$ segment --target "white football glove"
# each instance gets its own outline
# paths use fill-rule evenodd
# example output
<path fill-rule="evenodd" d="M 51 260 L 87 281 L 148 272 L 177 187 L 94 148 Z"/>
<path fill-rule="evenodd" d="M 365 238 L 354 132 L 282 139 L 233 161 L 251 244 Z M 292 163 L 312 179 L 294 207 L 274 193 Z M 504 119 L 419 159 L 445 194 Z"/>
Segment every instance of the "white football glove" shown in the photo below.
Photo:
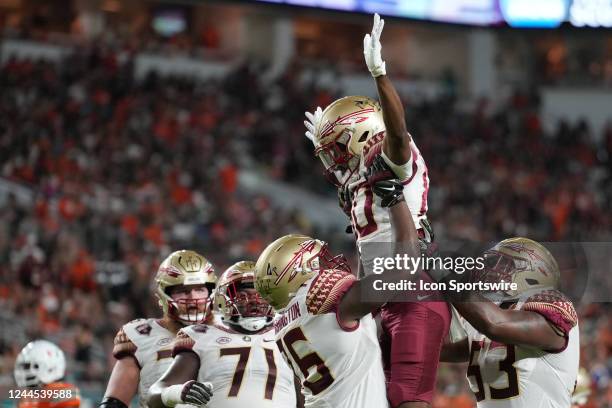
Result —
<path fill-rule="evenodd" d="M 304 135 L 314 144 L 316 144 L 315 135 L 316 130 L 318 127 L 322 118 L 322 111 L 321 107 L 317 107 L 314 113 L 305 112 L 306 119 L 304 123 L 307 129 Z"/>
<path fill-rule="evenodd" d="M 186 404 L 198 407 L 205 407 L 212 396 L 213 387 L 211 383 L 203 383 L 191 380 L 184 383 L 170 386 L 163 389 L 161 394 L 161 398 L 164 405 L 171 408 L 180 405 Z"/>
<path fill-rule="evenodd" d="M 374 14 L 374 21 L 371 34 L 366 34 L 364 38 L 364 55 L 366 64 L 372 76 L 375 78 L 382 75 L 386 75 L 385 63 L 382 59 L 380 38 L 384 25 L 384 20 L 380 18 L 379 14 Z"/>

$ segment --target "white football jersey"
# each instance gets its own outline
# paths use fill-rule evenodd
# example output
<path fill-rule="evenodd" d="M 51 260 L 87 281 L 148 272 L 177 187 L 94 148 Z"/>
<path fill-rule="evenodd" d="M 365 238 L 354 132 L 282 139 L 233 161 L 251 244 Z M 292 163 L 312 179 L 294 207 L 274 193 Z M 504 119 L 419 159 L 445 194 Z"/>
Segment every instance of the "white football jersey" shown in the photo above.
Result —
<path fill-rule="evenodd" d="M 276 345 L 274 335 L 271 328 L 256 334 L 239 333 L 224 325 L 215 323 L 211 325 L 196 325 L 185 327 L 179 331 L 174 347 L 173 354 L 186 350 L 191 350 L 197 354 L 200 360 L 200 367 L 197 381 L 213 383 L 213 395 L 206 407 L 215 408 L 243 408 L 247 407 L 268 408 L 294 408 L 296 404 L 296 393 L 293 373 L 284 360 Z"/>
<path fill-rule="evenodd" d="M 296 295 L 274 321 L 276 339 L 285 357 L 300 380 L 306 408 L 383 408 L 387 407 L 385 380 L 375 322 L 371 315 L 362 318 L 357 328 L 342 329 L 337 320 L 335 311 L 339 301 L 355 280 L 355 276 L 341 272 L 323 271 L 300 288 Z"/>
<path fill-rule="evenodd" d="M 468 337 L 470 354 L 467 376 L 470 386 L 476 397 L 478 408 L 571 408 L 571 396 L 576 382 L 579 366 L 579 331 L 575 312 L 570 302 L 557 292 L 550 291 L 519 302 L 515 307 L 540 313 L 550 321 L 555 323 L 554 327 L 558 329 L 568 337 L 567 347 L 562 351 L 555 353 L 537 349 L 494 342 L 475 330 L 464 318 L 460 319 Z"/>
<path fill-rule="evenodd" d="M 138 388 L 139 406 L 145 408 L 149 387 L 161 377 L 172 362 L 172 345 L 175 335 L 160 324 L 158 319 L 149 319 L 136 319 L 124 325 L 115 338 L 113 355 L 118 359 L 133 355 L 140 367 L 140 379 Z"/>
<path fill-rule="evenodd" d="M 392 242 L 392 228 L 390 222 L 389 209 L 380 206 L 380 198 L 375 195 L 366 180 L 365 175 L 367 168 L 366 162 L 370 162 L 375 156 L 382 153 L 382 140 L 385 133 L 381 132 L 370 139 L 364 147 L 360 161 L 359 178 L 355 181 L 350 183 L 349 188 L 352 194 L 351 219 L 351 224 L 360 252 L 363 244 L 369 242 Z M 412 138 L 410 145 L 412 154 L 410 160 L 402 165 L 396 165 L 388 159 L 386 155 L 382 155 L 385 161 L 402 181 L 404 185 L 404 197 L 413 217 L 416 228 L 420 228 L 420 221 L 426 219 L 428 206 L 427 201 L 429 186 L 429 178 L 426 164 L 418 148 Z M 360 260 L 367 266 L 371 261 L 366 256 Z"/>

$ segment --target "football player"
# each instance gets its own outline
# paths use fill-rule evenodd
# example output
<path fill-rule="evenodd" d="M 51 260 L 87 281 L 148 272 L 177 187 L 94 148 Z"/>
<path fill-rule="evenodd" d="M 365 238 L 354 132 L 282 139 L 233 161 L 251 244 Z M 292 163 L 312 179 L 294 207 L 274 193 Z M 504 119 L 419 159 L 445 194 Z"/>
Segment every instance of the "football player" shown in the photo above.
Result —
<path fill-rule="evenodd" d="M 277 344 L 301 381 L 307 407 L 332 407 L 337 408 L 388 407 L 384 375 L 375 322 L 371 312 L 393 297 L 392 292 L 386 292 L 376 297 L 372 295 L 374 281 L 381 277 L 372 275 L 359 280 L 352 274 L 344 258 L 340 256 L 331 257 L 325 242 L 301 235 L 287 235 L 276 240 L 263 251 L 256 264 L 256 289 L 280 314 L 274 321 Z M 392 182 L 380 181 L 374 185 L 373 191 L 382 198 L 382 206 L 389 207 L 394 239 L 398 242 L 408 243 L 408 255 L 415 256 L 418 252 L 418 235 L 408 208 L 404 202 L 402 184 L 397 180 Z M 410 274 L 404 271 L 394 270 L 385 272 L 385 278 L 391 280 L 410 279 Z"/>
<path fill-rule="evenodd" d="M 178 330 L 184 326 L 202 322 L 207 319 L 212 319 L 212 310 L 210 296 L 217 280 L 212 264 L 203 256 L 191 250 L 181 250 L 171 253 L 159 266 L 155 279 L 156 285 L 156 296 L 163 311 L 163 318 L 138 319 L 124 325 L 115 337 L 113 354 L 117 361 L 114 367 L 106 390 L 105 397 L 100 406 L 106 408 L 126 408 L 135 394 L 138 393 L 140 407 L 146 407 L 148 388 L 160 378 L 172 362 L 172 343 Z"/>
<path fill-rule="evenodd" d="M 29 395 L 28 390 L 23 390 L 25 397 L 19 399 L 18 408 L 78 408 L 80 404 L 80 397 L 79 390 L 75 385 L 61 381 L 65 375 L 66 361 L 63 351 L 53 343 L 45 340 L 36 340 L 27 344 L 21 351 L 17 357 L 14 369 L 14 374 L 16 382 L 19 387 L 32 388 L 32 396 Z"/>
<path fill-rule="evenodd" d="M 221 323 L 202 324 L 185 327 L 179 331 L 173 350 L 174 359 L 169 369 L 150 389 L 149 407 L 172 407 L 178 404 L 206 405 L 217 408 L 271 407 L 286 408 L 296 408 L 296 390 L 293 373 L 281 356 L 276 345 L 271 325 L 273 316 L 272 308 L 259 295 L 254 288 L 254 262 L 240 261 L 229 268 L 221 275 L 214 297 L 214 303 L 221 316 Z"/>
<path fill-rule="evenodd" d="M 366 64 L 376 83 L 381 104 L 363 96 L 349 96 L 335 101 L 323 111 L 318 107 L 314 113 L 306 113 L 306 136 L 314 142 L 315 153 L 323 163 L 328 177 L 338 188 L 341 205 L 350 218 L 352 230 L 355 234 L 363 268 L 357 275 L 372 273 L 372 261 L 364 252 L 364 245 L 374 242 L 391 242 L 392 234 L 388 209 L 381 206 L 364 175 L 376 157 L 381 157 L 394 174 L 402 180 L 406 201 L 422 240 L 432 241 L 433 233 L 426 216 L 429 181 L 426 164 L 415 143 L 406 128 L 404 110 L 400 98 L 386 73 L 386 63 L 382 60 L 380 37 L 385 21 L 375 14 L 372 32 L 364 37 L 364 53 Z M 385 359 L 389 398 L 393 407 L 427 407 L 431 402 L 435 385 L 438 360 L 443 340 L 447 335 L 451 321 L 449 307 L 443 302 L 399 302 L 386 305 L 381 311 L 383 335 L 381 340 Z"/>
<path fill-rule="evenodd" d="M 442 357 L 443 361 L 469 362 L 467 376 L 479 408 L 543 408 L 569 408 L 579 369 L 579 333 L 577 315 L 571 301 L 557 290 L 560 273 L 556 260 L 544 246 L 527 238 L 511 238 L 500 242 L 484 254 L 486 266 L 484 280 L 492 282 L 504 282 L 516 283 L 518 289 L 494 293 L 482 294 L 472 291 L 453 304 L 462 316 L 460 320 L 467 336 L 463 339 L 444 346 Z M 489 300 L 492 296 L 497 299 L 495 303 Z"/>
<path fill-rule="evenodd" d="M 406 126 L 404 108 L 398 94 L 386 73 L 386 63 L 382 60 L 380 38 L 385 22 L 375 13 L 372 32 L 364 37 L 364 55 L 367 66 L 376 83 L 381 103 L 364 96 L 349 96 L 336 100 L 323 110 L 319 107 L 312 113 L 306 112 L 306 135 L 314 144 L 315 154 L 323 163 L 328 180 L 338 188 L 341 206 L 350 219 L 352 231 L 356 236 L 359 249 L 367 242 L 391 242 L 391 227 L 389 221 L 389 210 L 380 206 L 380 199 L 374 197 L 370 184 L 364 176 L 374 157 L 380 156 L 404 185 L 404 195 L 416 226 L 424 237 L 431 233 L 426 215 L 429 180 L 426 164 Z M 364 265 L 371 260 L 361 259 Z M 429 226 L 424 230 L 423 225 Z"/>

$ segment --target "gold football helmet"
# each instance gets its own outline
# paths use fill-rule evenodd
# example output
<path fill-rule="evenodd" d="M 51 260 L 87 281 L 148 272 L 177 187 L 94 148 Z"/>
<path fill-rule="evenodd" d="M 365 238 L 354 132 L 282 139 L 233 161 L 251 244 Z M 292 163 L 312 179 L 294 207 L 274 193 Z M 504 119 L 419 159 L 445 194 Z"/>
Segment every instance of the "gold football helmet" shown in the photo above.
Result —
<path fill-rule="evenodd" d="M 550 252 L 541 244 L 528 238 L 516 237 L 503 240 L 484 253 L 485 263 L 485 277 L 487 281 L 516 283 L 518 289 L 504 292 L 505 298 L 517 298 L 523 292 L 538 289 L 554 289 L 558 287 L 560 276 L 559 266 Z"/>
<path fill-rule="evenodd" d="M 315 154 L 323 163 L 328 179 L 337 186 L 344 186 L 358 170 L 360 158 L 364 146 L 368 140 L 385 129 L 382 112 L 379 102 L 364 96 L 347 96 L 335 101 L 324 110 L 314 136 Z"/>
<path fill-rule="evenodd" d="M 327 243 L 302 235 L 290 234 L 279 238 L 267 246 L 260 256 L 255 267 L 255 287 L 261 296 L 277 311 L 285 308 L 301 286 L 321 270 L 329 269 L 342 270 L 350 273 L 350 268 L 345 258 L 341 255 L 333 257 L 329 253 Z"/>
<path fill-rule="evenodd" d="M 203 256 L 191 250 L 180 250 L 170 254 L 160 265 L 155 279 L 156 285 L 156 294 L 164 314 L 184 324 L 192 324 L 204 321 L 211 312 L 210 303 L 210 295 L 214 289 L 217 281 L 212 264 Z M 184 286 L 197 285 L 204 285 L 208 288 L 209 297 L 205 299 L 187 299 L 175 300 L 166 291 L 171 287 L 180 285 Z"/>
<path fill-rule="evenodd" d="M 240 261 L 229 267 L 221 276 L 214 294 L 214 305 L 221 315 L 222 320 L 227 324 L 239 326 L 243 329 L 252 332 L 256 332 L 271 324 L 273 316 L 272 307 L 262 299 L 258 292 L 254 292 L 255 271 L 255 262 L 249 261 Z"/>

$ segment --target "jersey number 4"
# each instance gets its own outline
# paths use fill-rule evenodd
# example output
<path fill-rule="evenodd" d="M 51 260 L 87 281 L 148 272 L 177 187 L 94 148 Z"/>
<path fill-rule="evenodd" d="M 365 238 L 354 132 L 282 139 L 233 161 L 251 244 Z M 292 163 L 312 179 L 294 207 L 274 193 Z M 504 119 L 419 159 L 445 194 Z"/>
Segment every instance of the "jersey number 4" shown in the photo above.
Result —
<path fill-rule="evenodd" d="M 508 386 L 503 388 L 496 388 L 489 384 L 485 384 L 489 390 L 490 399 L 495 400 L 499 400 L 511 398 L 519 395 L 518 376 L 514 366 L 515 358 L 515 347 L 512 345 L 503 345 L 506 349 L 506 357 L 499 361 L 499 370 L 506 373 L 507 377 Z M 481 369 L 478 363 L 478 356 L 482 347 L 481 341 L 472 341 L 470 349 L 470 355 L 469 364 L 467 372 L 468 377 L 473 376 L 477 384 L 478 390 L 474 391 L 477 401 L 481 401 L 485 399 L 485 385 L 482 378 Z"/>
<path fill-rule="evenodd" d="M 239 356 L 228 397 L 235 397 L 238 395 L 242 382 L 247 363 L 251 352 L 251 347 L 238 347 L 234 348 L 224 348 L 220 350 L 220 357 L 234 355 Z M 272 349 L 263 348 L 268 366 L 268 374 L 266 382 L 264 398 L 268 400 L 272 400 L 277 374 L 277 369 L 274 357 L 274 353 Z"/>

